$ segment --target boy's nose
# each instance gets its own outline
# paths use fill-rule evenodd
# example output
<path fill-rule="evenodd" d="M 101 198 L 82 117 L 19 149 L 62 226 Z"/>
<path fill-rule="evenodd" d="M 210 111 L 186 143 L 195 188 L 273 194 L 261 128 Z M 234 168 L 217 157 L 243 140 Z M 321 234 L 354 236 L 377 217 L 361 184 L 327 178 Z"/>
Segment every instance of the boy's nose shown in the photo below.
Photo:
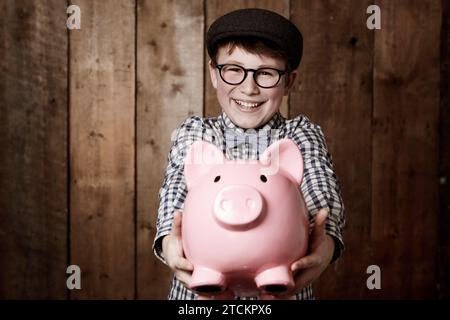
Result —
<path fill-rule="evenodd" d="M 249 73 L 243 83 L 240 84 L 239 88 L 242 93 L 248 95 L 254 95 L 259 93 L 259 88 L 255 82 L 252 75 L 250 74 Z"/>

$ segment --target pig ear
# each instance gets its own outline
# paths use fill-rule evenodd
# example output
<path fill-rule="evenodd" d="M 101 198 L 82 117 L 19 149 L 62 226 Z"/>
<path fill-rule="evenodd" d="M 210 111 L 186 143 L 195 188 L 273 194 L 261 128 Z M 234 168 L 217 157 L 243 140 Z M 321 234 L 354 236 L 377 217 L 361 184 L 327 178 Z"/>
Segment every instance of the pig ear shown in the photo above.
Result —
<path fill-rule="evenodd" d="M 297 185 L 301 185 L 304 167 L 303 158 L 297 145 L 291 139 L 282 139 L 272 144 L 264 151 L 260 158 L 260 161 L 263 165 L 262 171 L 263 169 L 268 175 L 277 173 L 279 168 L 292 179 Z"/>
<path fill-rule="evenodd" d="M 222 164 L 225 160 L 224 156 L 221 150 L 214 145 L 210 143 L 203 141 L 195 141 L 190 147 L 187 152 L 186 157 L 184 163 L 184 170 L 186 182 L 188 189 L 193 185 L 198 178 L 207 173 L 213 167 L 219 164 Z"/>

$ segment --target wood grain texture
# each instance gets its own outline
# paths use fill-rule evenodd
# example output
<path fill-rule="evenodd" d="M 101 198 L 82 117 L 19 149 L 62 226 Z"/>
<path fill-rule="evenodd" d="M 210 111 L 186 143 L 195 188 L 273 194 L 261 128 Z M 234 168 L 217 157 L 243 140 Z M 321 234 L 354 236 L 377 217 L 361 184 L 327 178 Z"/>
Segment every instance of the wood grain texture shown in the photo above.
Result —
<path fill-rule="evenodd" d="M 439 51 L 441 20 L 441 3 L 437 1 L 404 1 L 381 1 L 377 2 L 382 9 L 382 29 L 375 33 L 374 79 L 372 190 L 372 216 L 371 233 L 374 250 L 374 263 L 380 266 L 382 273 L 382 289 L 378 294 L 386 299 L 399 298 L 433 298 L 436 294 L 436 275 L 438 191 L 438 128 L 439 106 Z"/>
<path fill-rule="evenodd" d="M 210 0 L 206 2 L 206 11 L 207 27 L 205 31 L 206 32 L 211 24 L 219 17 L 231 11 L 246 8 L 259 8 L 271 10 L 289 18 L 289 0 L 274 1 L 270 0 L 232 0 L 228 1 Z M 217 100 L 216 92 L 211 82 L 207 64 L 210 59 L 205 47 L 205 80 L 206 78 L 205 87 L 205 117 L 217 117 L 221 112 L 221 108 Z M 286 117 L 288 116 L 288 96 L 283 99 L 282 107 L 280 109 L 283 115 Z"/>
<path fill-rule="evenodd" d="M 342 258 L 330 267 L 315 283 L 316 295 L 318 299 L 339 299 L 365 297 L 366 268 L 370 263 L 371 248 L 370 243 L 371 205 L 371 133 L 373 32 L 366 28 L 366 9 L 371 1 L 304 1 L 291 2 L 291 19 L 298 25 L 304 36 L 304 56 L 299 69 L 300 77 L 290 95 L 290 116 L 305 115 L 312 121 L 322 127 L 334 164 L 335 170 L 341 185 L 347 224 L 343 231 L 345 247 Z"/>
<path fill-rule="evenodd" d="M 440 115 L 440 124 L 439 139 L 440 143 L 439 150 L 440 157 L 439 174 L 440 179 L 439 200 L 439 256 L 437 261 L 439 274 L 438 277 L 438 298 L 443 299 L 450 299 L 450 203 L 450 3 L 447 1 L 442 1 L 443 11 L 441 33 L 441 92 Z"/>
<path fill-rule="evenodd" d="M 167 164 L 167 156 L 172 143 L 171 138 L 173 131 L 187 118 L 192 115 L 203 116 L 203 52 L 204 8 L 203 1 L 149 1 L 138 1 L 137 76 L 137 188 L 138 195 L 137 204 L 137 295 L 139 299 L 166 299 L 168 292 L 172 271 L 154 256 L 152 246 L 156 231 L 156 221 L 159 204 L 158 193 L 161 186 Z"/>
<path fill-rule="evenodd" d="M 135 295 L 135 204 L 135 124 L 135 6 L 133 1 L 95 1 L 81 0 L 76 3 L 81 9 L 81 29 L 70 32 L 70 150 L 71 172 L 71 263 L 80 266 L 82 273 L 82 290 L 71 292 L 71 298 L 122 299 L 132 299 Z"/>
<path fill-rule="evenodd" d="M 65 28 L 65 1 L 53 0 L 44 2 L 24 1 L 0 1 L 0 50 L 1 54 L 0 65 L 0 299 L 66 299 L 67 235 L 67 100 L 67 32 Z"/>

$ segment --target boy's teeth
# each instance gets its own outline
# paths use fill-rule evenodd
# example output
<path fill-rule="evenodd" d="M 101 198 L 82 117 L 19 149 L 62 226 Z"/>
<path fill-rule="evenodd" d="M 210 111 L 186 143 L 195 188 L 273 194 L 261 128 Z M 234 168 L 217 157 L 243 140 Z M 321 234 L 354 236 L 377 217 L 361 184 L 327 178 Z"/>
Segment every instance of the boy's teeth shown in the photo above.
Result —
<path fill-rule="evenodd" d="M 238 100 L 234 100 L 236 103 L 244 107 L 249 108 L 255 108 L 259 106 L 261 104 L 259 103 L 250 103 Z"/>

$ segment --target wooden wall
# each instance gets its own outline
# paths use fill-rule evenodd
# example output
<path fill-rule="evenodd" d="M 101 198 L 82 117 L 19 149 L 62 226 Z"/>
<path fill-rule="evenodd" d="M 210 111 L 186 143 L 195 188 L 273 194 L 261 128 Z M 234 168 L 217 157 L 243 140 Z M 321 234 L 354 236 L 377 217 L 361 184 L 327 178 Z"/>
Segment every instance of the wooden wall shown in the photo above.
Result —
<path fill-rule="evenodd" d="M 449 94 L 450 90 L 450 3 L 447 1 L 443 1 L 443 9 L 440 52 L 441 52 L 441 86 L 440 101 L 439 152 L 439 179 L 440 183 L 439 198 L 439 214 L 438 218 L 439 226 L 439 252 L 437 261 L 438 279 L 438 290 L 439 298 L 446 299 L 450 298 L 450 267 L 450 177 L 450 106 L 449 108 L 450 98 Z"/>
<path fill-rule="evenodd" d="M 345 299 L 450 298 L 450 188 L 449 54 L 449 4 L 444 0 L 359 1 L 305 0 L 244 0 L 220 1 L 110 0 L 100 1 L 76 0 L 17 1 L 9 0 L 0 2 L 0 181 L 0 299 L 162 299 L 166 297 L 171 273 L 153 255 L 151 248 L 154 236 L 159 190 L 174 129 L 189 115 L 214 116 L 220 111 L 205 65 L 204 32 L 214 19 L 231 10 L 246 7 L 259 7 L 273 10 L 289 18 L 304 32 L 305 48 L 298 81 L 288 99 L 283 102 L 282 113 L 290 118 L 303 113 L 323 128 L 341 185 L 346 210 L 345 249 L 343 257 L 329 268 L 315 285 L 319 299 Z M 66 290 L 66 267 L 71 264 L 80 265 L 82 290 Z M 81 8 L 81 30 L 66 30 L 66 8 L 71 2 Z M 366 267 L 375 264 L 382 269 L 382 290 L 368 290 Z M 374 3 L 381 7 L 382 30 L 368 30 L 366 8 Z"/>
<path fill-rule="evenodd" d="M 68 198 L 69 194 L 67 148 L 69 143 L 68 134 L 68 106 L 67 91 L 68 61 L 67 54 L 69 45 L 65 25 L 65 2 L 58 0 L 48 1 L 44 4 L 26 0 L 22 1 L 0 1 L 0 20 L 0 153 L 0 298 L 50 298 L 65 299 L 67 295 L 65 283 L 68 253 Z"/>

